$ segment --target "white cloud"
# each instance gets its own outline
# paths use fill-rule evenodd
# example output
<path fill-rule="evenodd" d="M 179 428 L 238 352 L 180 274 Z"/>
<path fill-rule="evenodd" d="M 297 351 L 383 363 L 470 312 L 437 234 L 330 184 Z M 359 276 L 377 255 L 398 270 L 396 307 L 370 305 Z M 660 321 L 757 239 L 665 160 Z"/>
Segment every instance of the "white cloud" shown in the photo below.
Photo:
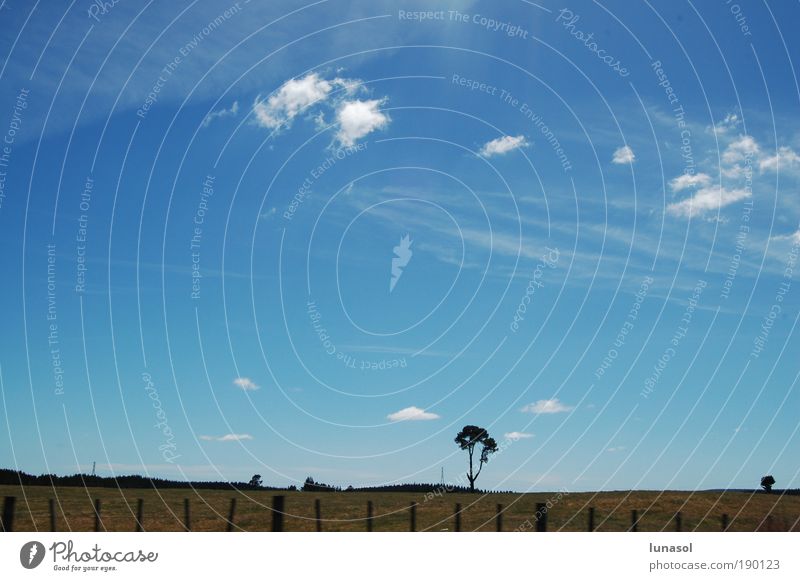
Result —
<path fill-rule="evenodd" d="M 516 441 L 523 439 L 533 438 L 534 436 L 533 434 L 529 433 L 513 431 L 513 432 L 504 433 L 504 437 L 509 440 Z"/>
<path fill-rule="evenodd" d="M 233 384 L 245 391 L 251 391 L 259 389 L 259 386 L 253 382 L 250 378 L 244 377 L 238 377 L 233 380 Z"/>
<path fill-rule="evenodd" d="M 385 103 L 386 99 L 377 99 L 373 100 L 358 100 L 346 101 L 337 109 L 336 120 L 339 126 L 336 138 L 340 144 L 346 147 L 353 146 L 355 142 L 376 130 L 385 128 L 390 121 L 389 116 L 380 111 L 379 107 Z"/>
<path fill-rule="evenodd" d="M 203 128 L 208 127 L 213 120 L 230 116 L 235 116 L 238 114 L 239 106 L 238 101 L 235 101 L 229 109 L 224 108 L 220 110 L 210 112 L 204 119 L 201 124 Z"/>
<path fill-rule="evenodd" d="M 490 157 L 496 155 L 502 155 L 519 148 L 526 147 L 530 144 L 522 134 L 517 136 L 505 136 L 494 139 L 484 144 L 480 151 L 480 155 L 484 157 Z"/>
<path fill-rule="evenodd" d="M 389 414 L 387 417 L 391 422 L 406 421 L 412 421 L 435 420 L 440 418 L 440 416 L 434 413 L 428 412 L 415 406 L 411 406 L 394 413 Z"/>
<path fill-rule="evenodd" d="M 778 241 L 790 241 L 794 245 L 800 245 L 800 229 L 791 234 L 785 235 L 778 235 L 771 237 L 771 240 Z"/>
<path fill-rule="evenodd" d="M 627 448 L 624 446 L 619 446 L 615 447 L 611 447 L 607 449 L 607 451 L 612 453 L 625 450 Z"/>
<path fill-rule="evenodd" d="M 283 84 L 278 90 L 264 102 L 257 97 L 253 106 L 256 122 L 263 127 L 274 129 L 289 123 L 302 110 L 318 102 L 325 101 L 336 84 L 341 84 L 345 81 L 337 78 L 332 82 L 320 77 L 317 73 L 310 73 L 301 79 L 291 79 Z"/>
<path fill-rule="evenodd" d="M 575 409 L 571 406 L 566 405 L 556 398 L 553 399 L 539 400 L 534 403 L 524 406 L 521 411 L 536 414 L 548 414 L 568 412 Z"/>
<path fill-rule="evenodd" d="M 677 216 L 691 217 L 701 215 L 709 211 L 716 210 L 746 198 L 751 197 L 751 192 L 745 189 L 727 189 L 720 187 L 706 187 L 700 189 L 691 197 L 667 206 L 667 213 Z"/>
<path fill-rule="evenodd" d="M 199 438 L 200 440 L 209 441 L 228 442 L 237 441 L 252 440 L 254 438 L 248 434 L 227 434 L 222 436 L 216 436 L 200 435 Z"/>
<path fill-rule="evenodd" d="M 698 173 L 696 174 L 684 174 L 670 181 L 670 186 L 672 190 L 676 192 L 685 189 L 695 187 L 703 187 L 708 186 L 711 182 L 711 177 L 704 173 Z"/>
<path fill-rule="evenodd" d="M 736 164 L 746 159 L 749 155 L 751 158 L 759 153 L 760 149 L 755 140 L 750 135 L 742 135 L 737 139 L 730 143 L 722 155 L 722 161 L 727 164 Z"/>
<path fill-rule="evenodd" d="M 800 156 L 795 151 L 788 147 L 783 146 L 778 149 L 774 156 L 764 157 L 759 160 L 759 167 L 760 171 L 777 171 L 779 167 L 783 169 L 788 169 L 800 163 Z"/>
<path fill-rule="evenodd" d="M 729 113 L 721 122 L 715 125 L 712 129 L 717 135 L 721 135 L 726 133 L 730 130 L 739 126 L 740 120 L 737 114 L 733 113 Z"/>
<path fill-rule="evenodd" d="M 633 151 L 629 146 L 625 145 L 615 150 L 613 156 L 612 162 L 616 164 L 632 164 L 635 160 L 635 155 Z"/>

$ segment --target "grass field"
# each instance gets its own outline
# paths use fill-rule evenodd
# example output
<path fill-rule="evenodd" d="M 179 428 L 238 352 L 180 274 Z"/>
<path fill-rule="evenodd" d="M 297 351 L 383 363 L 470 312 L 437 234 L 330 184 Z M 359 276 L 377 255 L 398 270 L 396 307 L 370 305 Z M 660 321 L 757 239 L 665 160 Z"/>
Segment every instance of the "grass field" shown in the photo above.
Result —
<path fill-rule="evenodd" d="M 410 527 L 410 504 L 416 501 L 416 531 L 455 530 L 454 506 L 461 503 L 461 531 L 495 531 L 497 504 L 503 504 L 503 531 L 532 530 L 537 503 L 549 503 L 547 531 L 587 531 L 588 507 L 594 507 L 597 531 L 624 531 L 630 528 L 633 510 L 638 511 L 638 531 L 676 530 L 674 515 L 680 510 L 683 531 L 720 531 L 722 514 L 728 514 L 730 531 L 781 530 L 800 530 L 800 496 L 738 492 L 642 492 L 495 494 L 484 495 L 450 494 L 429 498 L 419 493 L 400 493 L 342 492 L 320 493 L 261 491 L 241 493 L 213 490 L 176 490 L 128 489 L 28 486 L 0 486 L 0 496 L 16 496 L 14 531 L 50 531 L 49 500 L 55 499 L 57 531 L 90 531 L 95 528 L 94 499 L 100 499 L 102 528 L 109 531 L 134 531 L 138 499 L 144 499 L 143 525 L 144 531 L 183 531 L 184 499 L 190 499 L 191 528 L 197 531 L 225 531 L 232 497 L 237 499 L 233 530 L 259 531 L 271 529 L 273 494 L 285 495 L 285 531 L 316 531 L 315 499 L 320 499 L 323 531 L 366 531 L 367 501 L 373 502 L 373 531 L 408 531 Z"/>

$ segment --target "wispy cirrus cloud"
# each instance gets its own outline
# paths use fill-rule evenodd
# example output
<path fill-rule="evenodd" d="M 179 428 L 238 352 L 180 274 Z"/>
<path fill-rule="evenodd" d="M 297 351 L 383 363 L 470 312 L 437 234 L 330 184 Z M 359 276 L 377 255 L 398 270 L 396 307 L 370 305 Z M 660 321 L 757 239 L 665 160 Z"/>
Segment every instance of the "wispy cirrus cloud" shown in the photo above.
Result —
<path fill-rule="evenodd" d="M 747 189 L 728 189 L 720 186 L 718 187 L 705 187 L 698 190 L 694 195 L 679 202 L 672 203 L 667 206 L 667 213 L 677 216 L 684 217 L 693 217 L 701 215 L 711 211 L 719 209 L 752 196 L 752 192 Z"/>
<path fill-rule="evenodd" d="M 210 112 L 204 119 L 201 124 L 202 128 L 207 128 L 215 119 L 236 116 L 239 110 L 239 106 L 238 101 L 234 101 L 230 108 L 226 109 L 225 108 Z"/>
<path fill-rule="evenodd" d="M 253 440 L 253 436 L 249 434 L 239 434 L 231 433 L 220 436 L 200 435 L 198 439 L 205 441 L 230 442 L 242 441 L 249 440 Z"/>
<path fill-rule="evenodd" d="M 539 400 L 525 406 L 520 410 L 523 412 L 537 414 L 549 414 L 562 413 L 572 411 L 575 407 L 564 404 L 557 398 Z"/>
<path fill-rule="evenodd" d="M 518 441 L 522 439 L 529 439 L 534 437 L 534 434 L 516 431 L 512 431 L 504 434 L 505 438 L 512 441 Z"/>

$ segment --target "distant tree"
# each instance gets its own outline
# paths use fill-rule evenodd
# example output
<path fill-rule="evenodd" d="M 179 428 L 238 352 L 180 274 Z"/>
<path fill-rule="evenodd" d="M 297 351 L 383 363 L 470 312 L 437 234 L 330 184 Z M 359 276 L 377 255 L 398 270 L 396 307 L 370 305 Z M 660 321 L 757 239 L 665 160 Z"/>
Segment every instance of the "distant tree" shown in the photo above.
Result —
<path fill-rule="evenodd" d="M 262 485 L 262 479 L 261 475 L 255 473 L 249 482 L 249 485 L 253 487 L 261 487 Z"/>
<path fill-rule="evenodd" d="M 289 491 L 297 491 L 297 486 L 295 485 L 289 485 L 287 489 Z"/>
<path fill-rule="evenodd" d="M 772 488 L 776 482 L 772 475 L 768 475 L 761 478 L 761 487 L 764 488 L 767 493 L 771 492 Z"/>
<path fill-rule="evenodd" d="M 498 447 L 496 441 L 490 437 L 486 430 L 477 426 L 467 425 L 456 436 L 455 441 L 462 450 L 467 450 L 469 459 L 469 472 L 466 474 L 470 484 L 470 491 L 474 492 L 475 488 L 474 484 L 478 477 L 484 464 L 488 462 L 489 456 L 497 451 Z M 474 471 L 474 461 L 475 449 L 478 445 L 480 446 L 477 472 Z"/>

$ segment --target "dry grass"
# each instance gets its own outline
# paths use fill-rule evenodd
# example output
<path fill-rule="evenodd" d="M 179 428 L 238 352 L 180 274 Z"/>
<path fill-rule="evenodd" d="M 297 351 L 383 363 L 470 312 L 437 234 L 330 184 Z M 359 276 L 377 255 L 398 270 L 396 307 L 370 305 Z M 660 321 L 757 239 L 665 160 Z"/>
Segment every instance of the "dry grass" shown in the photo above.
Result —
<path fill-rule="evenodd" d="M 50 530 L 48 499 L 56 499 L 57 530 L 89 531 L 94 529 L 94 499 L 101 499 L 102 528 L 111 531 L 134 531 L 137 499 L 144 499 L 143 529 L 155 531 L 183 531 L 184 498 L 190 498 L 192 529 L 200 531 L 225 531 L 231 498 L 237 498 L 234 530 L 270 530 L 272 519 L 272 496 L 281 493 L 286 497 L 285 529 L 289 531 L 315 531 L 314 500 L 320 498 L 324 531 L 365 531 L 367 502 L 373 501 L 374 531 L 409 531 L 409 504 L 417 502 L 417 530 L 455 530 L 454 507 L 457 502 L 462 505 L 461 526 L 464 531 L 495 531 L 497 504 L 503 504 L 503 531 L 532 530 L 537 503 L 552 503 L 548 511 L 548 530 L 583 531 L 587 529 L 589 506 L 594 507 L 596 528 L 600 531 L 624 531 L 630 528 L 632 509 L 638 512 L 640 531 L 675 530 L 674 513 L 681 510 L 683 531 L 720 531 L 722 514 L 729 516 L 729 531 L 800 530 L 800 497 L 736 492 L 639 492 L 496 494 L 483 495 L 449 494 L 429 499 L 419 493 L 379 493 L 363 492 L 315 493 L 262 491 L 238 493 L 212 490 L 162 490 L 60 487 L 40 487 L 0 486 L 0 496 L 16 496 L 17 504 L 14 529 L 18 531 Z"/>

